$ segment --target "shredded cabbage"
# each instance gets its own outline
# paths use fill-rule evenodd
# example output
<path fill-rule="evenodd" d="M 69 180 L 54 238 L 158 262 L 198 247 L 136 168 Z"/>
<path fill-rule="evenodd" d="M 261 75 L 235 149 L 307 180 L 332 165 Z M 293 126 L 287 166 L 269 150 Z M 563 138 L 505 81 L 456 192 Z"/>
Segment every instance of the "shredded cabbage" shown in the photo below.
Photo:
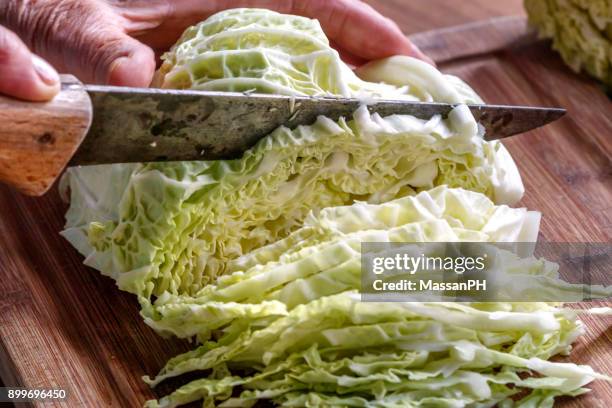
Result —
<path fill-rule="evenodd" d="M 447 302 L 363 303 L 356 292 L 360 285 L 360 243 L 369 242 L 534 241 L 537 237 L 538 213 L 493 204 L 481 194 L 459 189 L 439 188 L 379 205 L 359 203 L 346 207 L 329 208 L 308 217 L 303 227 L 285 238 L 230 262 L 229 273 L 191 297 L 166 294 L 142 310 L 146 322 L 158 332 L 183 337 L 197 336 L 202 347 L 171 359 L 155 378 L 145 380 L 152 385 L 189 372 L 209 370 L 214 374 L 191 382 L 158 401 L 149 401 L 148 407 L 169 407 L 201 399 L 212 406 L 251 406 L 256 400 L 270 400 L 282 406 L 355 406 L 359 407 L 428 406 L 506 406 L 512 403 L 510 397 L 529 389 L 516 406 L 547 406 L 558 395 L 577 395 L 586 391 L 583 386 L 599 376 L 590 367 L 544 361 L 555 354 L 567 354 L 583 327 L 573 311 L 558 308 L 556 304 L 536 302 L 451 303 Z M 554 269 L 551 263 L 533 258 L 521 259 L 515 256 L 502 262 L 510 273 L 523 272 L 544 276 Z M 538 372 L 540 378 L 524 377 L 526 372 Z"/>
<path fill-rule="evenodd" d="M 269 313 L 279 314 L 300 304 L 343 291 L 359 289 L 361 268 L 360 251 L 361 242 L 532 242 L 536 240 L 540 214 L 535 212 L 495 205 L 480 194 L 441 186 L 429 191 L 377 205 L 363 203 L 323 209 L 318 215 L 310 214 L 302 227 L 284 239 L 253 251 L 229 262 L 227 268 L 229 275 L 218 278 L 216 282 L 203 288 L 192 297 L 165 293 L 156 300 L 154 309 L 145 307 L 146 322 L 161 333 L 171 333 L 180 337 L 198 336 L 201 342 L 208 340 L 211 332 L 221 327 L 230 328 L 232 312 L 241 317 L 247 315 L 260 318 Z M 550 268 L 545 262 L 533 264 L 540 271 Z M 507 261 L 505 266 L 510 269 L 513 265 Z"/>

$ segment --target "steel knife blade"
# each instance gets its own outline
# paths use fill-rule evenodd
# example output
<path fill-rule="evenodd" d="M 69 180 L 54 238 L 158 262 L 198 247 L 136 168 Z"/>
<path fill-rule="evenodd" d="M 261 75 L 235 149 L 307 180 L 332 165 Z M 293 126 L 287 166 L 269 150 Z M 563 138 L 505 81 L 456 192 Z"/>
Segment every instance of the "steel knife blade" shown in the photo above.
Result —
<path fill-rule="evenodd" d="M 280 126 L 291 128 L 313 123 L 320 114 L 335 120 L 341 117 L 349 118 L 362 104 L 367 103 L 369 111 L 384 116 L 396 114 L 410 115 L 426 120 L 438 114 L 445 118 L 455 105 L 440 103 L 427 103 L 396 100 L 367 100 L 346 98 L 289 96 L 239 93 L 84 85 L 93 107 L 93 119 L 89 132 L 68 165 L 82 165 L 110 163 L 230 159 L 238 157 L 262 138 Z M 485 129 L 485 140 L 501 139 L 542 126 L 560 118 L 565 114 L 565 109 L 518 106 L 481 105 L 468 105 L 475 118 Z M 83 85 L 67 83 L 67 87 Z"/>

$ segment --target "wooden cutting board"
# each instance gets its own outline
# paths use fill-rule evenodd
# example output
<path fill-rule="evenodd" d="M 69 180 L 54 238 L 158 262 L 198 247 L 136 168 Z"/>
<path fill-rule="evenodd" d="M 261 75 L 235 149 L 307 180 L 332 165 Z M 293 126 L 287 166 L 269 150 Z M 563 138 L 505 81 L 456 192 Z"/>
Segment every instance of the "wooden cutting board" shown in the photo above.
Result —
<path fill-rule="evenodd" d="M 191 347 L 185 342 L 162 339 L 142 323 L 134 296 L 118 291 L 113 282 L 81 264 L 82 259 L 58 233 L 62 228 L 66 207 L 55 190 L 40 199 L 24 197 L 0 185 L 0 377 L 5 384 L 39 388 L 62 388 L 68 391 L 67 403 L 48 403 L 44 406 L 138 406 L 156 395 L 139 379 L 143 375 L 156 373 L 168 358 Z M 459 35 L 450 45 L 437 42 L 437 35 L 424 34 L 414 39 L 443 61 L 441 68 L 466 80 L 490 103 L 523 104 L 566 107 L 569 113 L 566 118 L 552 125 L 505 142 L 521 169 L 527 192 L 522 204 L 543 213 L 541 237 L 550 241 L 610 242 L 612 235 L 612 108 L 610 101 L 597 84 L 568 70 L 544 42 L 531 42 L 515 48 L 517 39 L 524 43 L 524 31 L 516 30 L 505 36 L 485 25 L 481 32 L 462 43 Z M 599 371 L 611 373 L 612 319 L 608 317 L 584 318 L 588 334 L 577 342 L 570 361 L 591 365 Z M 607 407 L 612 405 L 612 391 L 609 384 L 598 382 L 592 384 L 593 392 L 577 399 L 562 401 L 559 405 L 565 407 Z M 474 52 L 470 58 L 456 58 L 452 55 L 456 47 L 473 47 L 479 39 L 494 38 L 493 42 L 480 44 L 486 52 Z M 170 389 L 158 389 L 159 396 Z"/>

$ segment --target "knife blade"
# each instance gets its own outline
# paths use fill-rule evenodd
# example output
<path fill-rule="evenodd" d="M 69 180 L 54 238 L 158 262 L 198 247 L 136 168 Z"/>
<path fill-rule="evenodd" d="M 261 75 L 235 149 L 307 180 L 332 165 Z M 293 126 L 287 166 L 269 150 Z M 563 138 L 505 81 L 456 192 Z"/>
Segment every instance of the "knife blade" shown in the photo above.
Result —
<path fill-rule="evenodd" d="M 341 117 L 350 118 L 355 110 L 367 101 L 369 111 L 384 116 L 396 114 L 409 115 L 428 120 L 435 115 L 446 117 L 455 106 L 451 104 L 414 102 L 395 100 L 363 100 L 350 98 L 286 96 L 242 93 L 235 93 L 84 85 L 93 105 L 93 120 L 88 134 L 71 160 L 70 165 L 135 162 L 229 159 L 238 157 L 260 139 L 280 126 L 291 128 L 314 122 L 320 114 L 335 120 Z M 554 108 L 490 105 L 468 105 L 475 118 L 485 129 L 485 139 L 490 140 L 504 138 L 542 126 L 563 116 L 566 110 Z M 78 83 L 65 86 L 83 86 Z"/>

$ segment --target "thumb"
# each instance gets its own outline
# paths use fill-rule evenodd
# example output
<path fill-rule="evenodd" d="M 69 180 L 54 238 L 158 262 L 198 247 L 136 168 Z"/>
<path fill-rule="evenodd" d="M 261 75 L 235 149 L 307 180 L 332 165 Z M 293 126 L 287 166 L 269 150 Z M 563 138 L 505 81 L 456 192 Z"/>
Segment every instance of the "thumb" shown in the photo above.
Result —
<path fill-rule="evenodd" d="M 0 25 L 0 93 L 27 100 L 36 101 L 43 101 L 51 99 L 60 90 L 60 81 L 57 72 L 44 60 L 33 54 L 29 50 L 16 34 Z"/>

